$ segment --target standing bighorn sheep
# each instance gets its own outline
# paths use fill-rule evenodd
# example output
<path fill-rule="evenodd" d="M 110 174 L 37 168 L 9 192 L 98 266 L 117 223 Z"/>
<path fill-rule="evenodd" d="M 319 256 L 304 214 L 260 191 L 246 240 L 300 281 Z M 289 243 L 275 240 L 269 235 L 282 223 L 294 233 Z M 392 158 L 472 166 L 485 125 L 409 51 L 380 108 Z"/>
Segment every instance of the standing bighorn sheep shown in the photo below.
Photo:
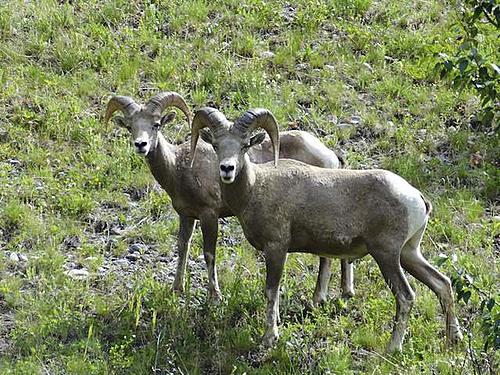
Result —
<path fill-rule="evenodd" d="M 155 178 L 169 195 L 175 210 L 179 215 L 180 226 L 177 245 L 178 257 L 177 268 L 173 286 L 174 290 L 183 291 L 185 273 L 190 242 L 196 219 L 200 220 L 203 237 L 203 249 L 208 271 L 208 288 L 211 297 L 220 298 L 215 262 L 215 253 L 218 229 L 218 218 L 232 216 L 230 209 L 222 203 L 216 156 L 211 146 L 203 142 L 198 149 L 198 158 L 192 169 L 190 165 L 189 143 L 175 145 L 168 143 L 159 130 L 176 116 L 174 111 L 162 116 L 166 108 L 171 106 L 179 108 L 190 123 L 190 112 L 184 100 L 179 94 L 172 92 L 164 92 L 156 95 L 144 106 L 137 104 L 131 97 L 117 96 L 111 98 L 108 104 L 105 119 L 106 124 L 116 111 L 121 111 L 125 117 L 114 117 L 115 123 L 130 130 L 136 151 L 145 156 L 150 169 Z M 307 133 L 298 131 L 282 132 L 282 157 L 293 158 L 322 167 L 335 168 L 339 167 L 339 160 L 336 155 L 313 136 Z M 318 304 L 326 299 L 330 274 L 330 258 L 320 258 L 320 268 L 313 301 Z M 344 296 L 354 295 L 352 277 L 352 265 L 343 259 L 342 264 L 342 291 Z M 273 154 L 268 140 L 262 147 L 254 149 L 251 157 L 254 162 L 261 163 L 272 160 Z M 224 116 L 219 113 L 216 121 L 227 122 Z"/>
<path fill-rule="evenodd" d="M 322 169 L 292 160 L 281 160 L 278 165 L 279 134 L 276 119 L 267 109 L 249 110 L 236 120 L 232 126 L 215 121 L 217 109 L 203 108 L 196 112 L 192 124 L 191 154 L 195 161 L 199 158 L 195 152 L 200 130 L 206 127 L 211 128 L 211 138 L 202 132 L 204 140 L 211 143 L 218 156 L 219 165 L 214 167 L 220 173 L 223 200 L 237 217 L 249 242 L 258 249 L 264 251 L 266 264 L 267 328 L 263 339 L 265 345 L 271 345 L 278 337 L 277 319 L 279 312 L 279 285 L 288 252 L 308 252 L 316 255 L 354 259 L 370 254 L 377 263 L 396 300 L 396 312 L 391 339 L 388 348 L 389 352 L 401 350 L 410 310 L 414 300 L 414 294 L 403 272 L 401 266 L 431 289 L 439 298 L 446 320 L 446 332 L 449 342 L 453 343 L 461 339 L 459 324 L 453 310 L 453 298 L 450 280 L 426 261 L 420 252 L 420 244 L 432 207 L 420 192 L 399 176 L 384 170 L 346 170 Z M 263 140 L 262 133 L 251 137 L 252 131 L 260 127 L 267 131 L 274 146 L 274 162 L 255 166 L 248 157 L 247 150 Z"/>

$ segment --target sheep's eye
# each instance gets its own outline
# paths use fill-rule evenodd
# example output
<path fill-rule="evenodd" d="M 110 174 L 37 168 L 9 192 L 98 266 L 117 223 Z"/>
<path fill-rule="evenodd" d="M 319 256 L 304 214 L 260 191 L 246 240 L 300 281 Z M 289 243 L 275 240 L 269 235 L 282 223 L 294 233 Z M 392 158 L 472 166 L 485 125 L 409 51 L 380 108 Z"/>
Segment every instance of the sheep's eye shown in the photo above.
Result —
<path fill-rule="evenodd" d="M 153 128 L 157 130 L 161 127 L 161 123 L 160 122 L 156 122 L 154 123 L 153 124 Z"/>
<path fill-rule="evenodd" d="M 249 144 L 243 144 L 242 148 L 245 149 L 247 149 L 252 146 Z"/>
<path fill-rule="evenodd" d="M 212 146 L 215 152 L 216 150 L 217 152 L 218 146 L 214 144 L 212 144 L 212 145 Z"/>

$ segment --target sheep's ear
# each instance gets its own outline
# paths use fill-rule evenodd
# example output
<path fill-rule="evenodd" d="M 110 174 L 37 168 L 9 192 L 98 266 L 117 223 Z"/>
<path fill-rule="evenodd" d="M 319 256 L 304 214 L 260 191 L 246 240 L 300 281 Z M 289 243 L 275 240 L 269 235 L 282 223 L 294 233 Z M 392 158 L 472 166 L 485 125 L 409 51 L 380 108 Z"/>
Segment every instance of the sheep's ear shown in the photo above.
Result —
<path fill-rule="evenodd" d="M 212 136 L 209 130 L 205 129 L 201 129 L 199 132 L 202 139 L 206 142 L 210 144 L 212 144 L 213 143 Z"/>
<path fill-rule="evenodd" d="M 173 121 L 174 120 L 176 116 L 176 112 L 174 111 L 172 111 L 168 113 L 161 118 L 161 126 L 163 126 L 168 123 Z"/>
<path fill-rule="evenodd" d="M 248 147 L 251 147 L 259 144 L 263 142 L 265 138 L 266 134 L 264 133 L 258 133 L 250 138 L 249 145 Z"/>
<path fill-rule="evenodd" d="M 129 130 L 130 128 L 129 124 L 128 126 L 124 118 L 120 116 L 117 116 L 113 118 L 113 122 L 118 126 Z"/>

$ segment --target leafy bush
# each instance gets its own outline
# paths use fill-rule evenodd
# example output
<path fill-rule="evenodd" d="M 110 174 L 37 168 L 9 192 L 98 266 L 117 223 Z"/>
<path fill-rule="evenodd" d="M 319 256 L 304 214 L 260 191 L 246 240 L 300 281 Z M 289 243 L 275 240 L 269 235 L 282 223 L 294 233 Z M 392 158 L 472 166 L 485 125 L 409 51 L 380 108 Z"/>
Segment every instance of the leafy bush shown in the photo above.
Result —
<path fill-rule="evenodd" d="M 450 79 L 455 88 L 473 87 L 480 97 L 482 110 L 478 119 L 485 125 L 495 124 L 498 119 L 500 104 L 499 100 L 500 84 L 500 68 L 497 61 L 499 57 L 498 53 L 497 42 L 500 35 L 500 4 L 495 0 L 465 0 L 460 10 L 461 14 L 458 24 L 461 34 L 457 37 L 461 42 L 453 56 L 443 53 L 439 54 L 441 61 L 436 65 L 442 76 Z M 493 36 L 493 40 L 488 39 Z"/>

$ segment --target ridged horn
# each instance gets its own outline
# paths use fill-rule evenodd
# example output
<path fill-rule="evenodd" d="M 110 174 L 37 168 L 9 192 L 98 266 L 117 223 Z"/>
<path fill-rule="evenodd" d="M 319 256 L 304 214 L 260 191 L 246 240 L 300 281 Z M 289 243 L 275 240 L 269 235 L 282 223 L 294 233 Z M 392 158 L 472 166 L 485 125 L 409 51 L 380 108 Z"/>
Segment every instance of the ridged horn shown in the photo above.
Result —
<path fill-rule="evenodd" d="M 273 146 L 274 160 L 274 164 L 277 165 L 279 156 L 279 131 L 277 122 L 273 114 L 269 110 L 261 108 L 255 108 L 247 111 L 238 118 L 234 123 L 230 131 L 243 138 L 249 137 L 254 129 L 260 128 L 264 129 L 270 137 Z"/>
<path fill-rule="evenodd" d="M 151 98 L 148 102 L 145 109 L 151 113 L 161 114 L 167 107 L 172 106 L 179 108 L 183 112 L 187 119 L 188 123 L 191 123 L 191 114 L 189 109 L 183 97 L 179 94 L 175 92 L 160 92 Z"/>
<path fill-rule="evenodd" d="M 195 112 L 191 127 L 191 166 L 193 166 L 196 147 L 199 137 L 199 131 L 204 128 L 209 127 L 215 137 L 219 136 L 224 129 L 228 129 L 229 126 L 226 117 L 218 110 L 214 108 L 208 107 L 203 107 Z"/>
<path fill-rule="evenodd" d="M 113 96 L 109 101 L 107 107 L 104 121 L 106 125 L 114 113 L 119 110 L 126 116 L 130 116 L 132 114 L 136 111 L 140 109 L 140 107 L 131 97 L 125 96 Z"/>

